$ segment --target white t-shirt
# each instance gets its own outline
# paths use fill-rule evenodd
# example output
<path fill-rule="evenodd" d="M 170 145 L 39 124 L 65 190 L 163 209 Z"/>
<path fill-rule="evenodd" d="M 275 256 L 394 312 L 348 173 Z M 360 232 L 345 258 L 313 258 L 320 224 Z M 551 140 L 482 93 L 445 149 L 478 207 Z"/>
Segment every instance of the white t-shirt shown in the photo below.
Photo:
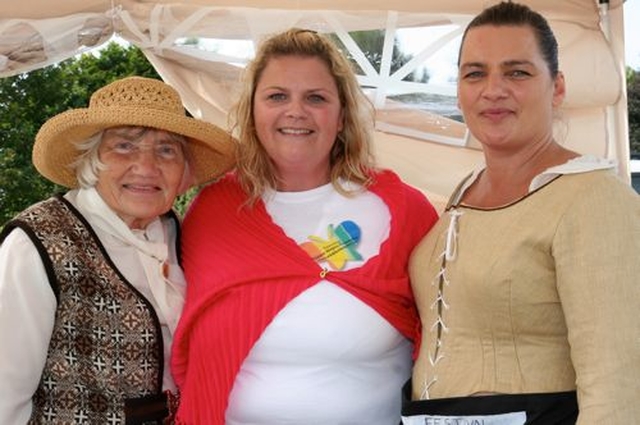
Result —
<path fill-rule="evenodd" d="M 290 302 L 273 320 L 256 343 L 241 367 L 230 395 L 226 418 L 226 425 L 293 424 L 392 424 L 400 421 L 400 388 L 410 375 L 412 346 L 408 340 L 374 310 L 349 293 L 327 281 L 321 281 Z M 379 252 L 380 246 L 389 236 L 390 216 L 388 208 L 380 198 L 369 192 L 363 192 L 352 198 L 341 196 L 330 184 L 306 192 L 273 193 L 265 197 L 267 210 L 276 224 L 282 227 L 286 234 L 313 254 L 319 246 L 330 247 L 326 250 L 335 254 L 329 261 L 318 260 L 324 268 L 345 270 L 359 267 Z"/>

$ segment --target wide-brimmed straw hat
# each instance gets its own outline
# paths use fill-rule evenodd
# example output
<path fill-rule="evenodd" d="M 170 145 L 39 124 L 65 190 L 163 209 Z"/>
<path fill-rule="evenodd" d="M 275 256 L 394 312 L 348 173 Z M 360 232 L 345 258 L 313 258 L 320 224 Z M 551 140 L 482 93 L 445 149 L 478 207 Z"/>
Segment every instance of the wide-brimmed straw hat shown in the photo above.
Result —
<path fill-rule="evenodd" d="M 190 166 L 197 185 L 214 179 L 233 167 L 235 142 L 231 135 L 213 124 L 186 116 L 180 96 L 175 89 L 159 80 L 140 77 L 128 77 L 111 83 L 94 92 L 88 108 L 68 110 L 51 118 L 43 124 L 36 136 L 32 156 L 35 167 L 43 176 L 55 183 L 70 188 L 78 187 L 78 183 L 75 172 L 70 166 L 80 154 L 74 143 L 85 141 L 95 134 L 108 128 L 128 125 L 154 128 L 180 134 L 187 138 L 187 147 L 190 152 Z"/>

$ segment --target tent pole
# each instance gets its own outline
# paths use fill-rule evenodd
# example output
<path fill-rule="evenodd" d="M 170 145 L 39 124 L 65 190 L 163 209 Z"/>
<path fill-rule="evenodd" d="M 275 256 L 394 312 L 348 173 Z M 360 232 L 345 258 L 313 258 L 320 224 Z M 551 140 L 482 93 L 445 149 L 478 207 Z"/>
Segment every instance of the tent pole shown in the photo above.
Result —
<path fill-rule="evenodd" d="M 624 146 L 617 131 L 619 108 L 615 104 L 605 106 L 606 138 L 606 157 L 617 160 L 619 166 L 618 171 L 621 177 L 630 183 L 629 165 L 628 167 L 629 157 L 629 150 L 628 146 Z M 600 20 L 600 26 L 606 40 L 610 45 L 612 35 L 611 33 L 610 6 L 609 0 L 599 0 L 598 5 Z M 624 74 L 617 76 L 624 83 Z M 617 64 L 619 62 L 616 52 L 613 52 Z"/>

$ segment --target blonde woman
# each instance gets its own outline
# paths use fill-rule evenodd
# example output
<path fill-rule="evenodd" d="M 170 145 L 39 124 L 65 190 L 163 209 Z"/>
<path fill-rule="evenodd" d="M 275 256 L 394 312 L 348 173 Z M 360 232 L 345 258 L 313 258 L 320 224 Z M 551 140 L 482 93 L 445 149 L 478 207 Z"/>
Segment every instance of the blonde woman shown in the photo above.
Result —
<path fill-rule="evenodd" d="M 400 421 L 400 388 L 410 374 L 412 349 L 418 322 L 406 270 L 408 257 L 416 242 L 430 229 L 437 215 L 423 194 L 403 183 L 392 171 L 376 169 L 371 156 L 372 112 L 345 57 L 328 39 L 312 31 L 293 29 L 267 38 L 246 71 L 245 90 L 236 110 L 240 147 L 237 172 L 201 191 L 185 218 L 183 245 L 186 275 L 191 286 L 173 350 L 173 370 L 182 395 L 177 422 L 191 424 L 392 424 Z"/>

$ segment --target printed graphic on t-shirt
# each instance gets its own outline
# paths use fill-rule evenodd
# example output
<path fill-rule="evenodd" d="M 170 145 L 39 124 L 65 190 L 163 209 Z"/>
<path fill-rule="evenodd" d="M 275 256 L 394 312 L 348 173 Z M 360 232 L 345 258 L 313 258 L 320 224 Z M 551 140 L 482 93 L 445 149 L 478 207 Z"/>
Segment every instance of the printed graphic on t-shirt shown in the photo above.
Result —
<path fill-rule="evenodd" d="M 362 260 L 362 256 L 358 253 L 356 248 L 361 238 L 361 231 L 358 225 L 352 221 L 348 220 L 342 222 L 336 227 L 332 224 L 328 226 L 327 235 L 327 239 L 318 236 L 312 235 L 308 237 L 309 241 L 299 244 L 312 258 L 318 262 L 324 261 L 334 270 L 341 270 L 345 265 L 347 261 Z"/>

